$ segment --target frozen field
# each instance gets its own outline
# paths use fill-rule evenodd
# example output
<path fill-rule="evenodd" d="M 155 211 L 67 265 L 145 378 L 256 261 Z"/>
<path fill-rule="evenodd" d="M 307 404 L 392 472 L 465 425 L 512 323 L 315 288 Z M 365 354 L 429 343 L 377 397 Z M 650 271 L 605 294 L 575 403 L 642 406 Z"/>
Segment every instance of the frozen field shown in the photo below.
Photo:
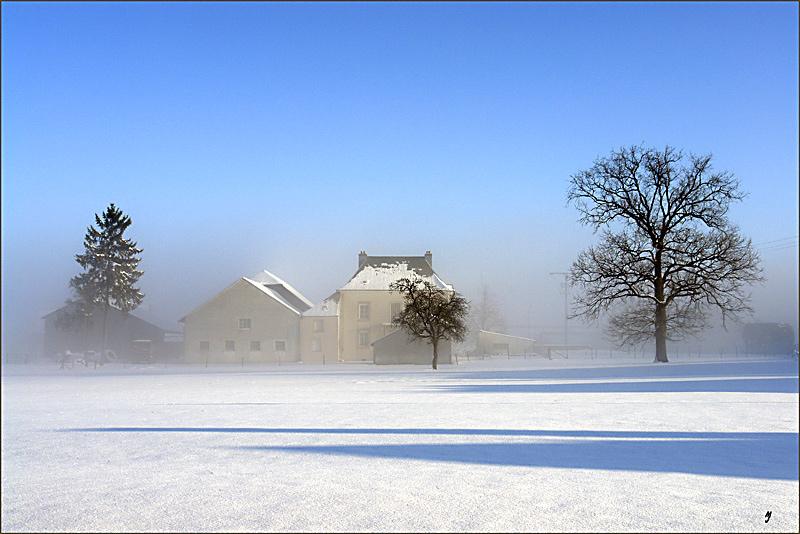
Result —
<path fill-rule="evenodd" d="M 103 369 L 7 368 L 2 379 L 2 531 L 101 530 L 204 531 L 222 530 L 425 531 L 639 530 L 798 531 L 798 363 L 774 361 L 655 364 L 501 360 L 473 362 L 439 369 L 353 365 L 333 367 L 198 368 Z"/>

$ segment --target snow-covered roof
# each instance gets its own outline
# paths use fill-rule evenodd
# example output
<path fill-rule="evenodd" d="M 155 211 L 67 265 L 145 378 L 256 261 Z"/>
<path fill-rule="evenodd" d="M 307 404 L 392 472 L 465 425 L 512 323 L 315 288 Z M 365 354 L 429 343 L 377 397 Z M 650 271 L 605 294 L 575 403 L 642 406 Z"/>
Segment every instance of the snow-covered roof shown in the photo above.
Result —
<path fill-rule="evenodd" d="M 302 313 L 304 317 L 313 317 L 336 316 L 339 314 L 339 303 L 338 292 L 337 292 L 315 305 L 311 308 Z"/>
<path fill-rule="evenodd" d="M 187 317 L 236 285 L 244 282 L 256 288 L 262 293 L 276 301 L 287 308 L 295 314 L 300 315 L 312 306 L 311 302 L 307 299 L 294 288 L 281 279 L 268 271 L 264 270 L 253 277 L 254 278 L 243 277 L 221 291 L 216 295 L 187 314 L 178 321 L 183 322 Z"/>
<path fill-rule="evenodd" d="M 285 306 L 290 310 L 299 315 L 302 314 L 303 310 L 299 309 L 294 305 L 283 295 L 271 287 L 246 277 L 241 278 L 255 287 L 259 290 Z"/>
<path fill-rule="evenodd" d="M 433 283 L 437 288 L 445 290 L 453 290 L 453 286 L 446 283 L 434 272 L 430 266 L 426 269 L 417 268 L 407 259 L 400 257 L 391 261 L 386 261 L 379 263 L 371 262 L 361 267 L 357 273 L 339 290 L 389 290 L 391 284 L 403 278 L 419 278 Z"/>
<path fill-rule="evenodd" d="M 304 304 L 307 308 L 313 306 L 313 303 L 304 296 L 296 289 L 278 276 L 265 269 L 251 277 L 249 279 L 281 292 L 288 301 L 298 300 L 300 305 L 295 307 L 302 308 Z"/>

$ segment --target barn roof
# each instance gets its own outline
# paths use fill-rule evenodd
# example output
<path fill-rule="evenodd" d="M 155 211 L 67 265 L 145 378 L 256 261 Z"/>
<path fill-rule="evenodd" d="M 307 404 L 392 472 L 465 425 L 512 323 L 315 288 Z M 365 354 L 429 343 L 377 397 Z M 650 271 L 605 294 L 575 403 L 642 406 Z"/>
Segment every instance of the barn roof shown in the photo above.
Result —
<path fill-rule="evenodd" d="M 202 304 L 198 306 L 181 318 L 179 322 L 182 322 L 190 315 L 235 286 L 243 282 L 253 287 L 266 296 L 276 301 L 294 313 L 298 315 L 311 308 L 312 304 L 298 291 L 293 287 L 269 271 L 265 270 L 256 274 L 253 278 L 243 277 L 224 289 Z"/>

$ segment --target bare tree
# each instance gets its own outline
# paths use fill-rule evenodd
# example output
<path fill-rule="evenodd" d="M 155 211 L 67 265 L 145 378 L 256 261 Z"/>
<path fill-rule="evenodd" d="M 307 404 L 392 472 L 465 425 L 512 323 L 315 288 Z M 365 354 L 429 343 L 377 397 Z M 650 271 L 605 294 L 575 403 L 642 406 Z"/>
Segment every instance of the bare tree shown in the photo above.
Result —
<path fill-rule="evenodd" d="M 580 253 L 571 270 L 571 282 L 579 288 L 573 316 L 593 320 L 605 313 L 610 313 L 609 331 L 624 344 L 636 344 L 655 337 L 657 362 L 668 362 L 666 343 L 700 331 L 706 326 L 708 310 L 715 309 L 721 313 L 723 323 L 750 311 L 748 285 L 763 280 L 759 258 L 752 245 L 727 218 L 730 203 L 744 199 L 737 181 L 730 172 L 712 171 L 711 155 L 687 155 L 669 146 L 662 150 L 633 146 L 623 148 L 595 161 L 591 168 L 571 176 L 568 198 L 582 214 L 580 221 L 596 230 L 603 228 L 600 243 Z"/>
<path fill-rule="evenodd" d="M 480 289 L 480 293 L 477 302 L 473 302 L 471 307 L 470 322 L 471 330 L 475 331 L 480 330 L 492 330 L 505 331 L 505 322 L 494 295 L 486 284 L 482 283 Z"/>
<path fill-rule="evenodd" d="M 390 285 L 390 289 L 401 294 L 404 299 L 404 308 L 392 321 L 416 339 L 425 339 L 433 347 L 432 368 L 437 370 L 438 358 L 438 345 L 441 340 L 462 341 L 467 331 L 466 322 L 469 306 L 466 299 L 454 291 L 439 288 L 427 280 L 420 278 L 403 278 Z"/>

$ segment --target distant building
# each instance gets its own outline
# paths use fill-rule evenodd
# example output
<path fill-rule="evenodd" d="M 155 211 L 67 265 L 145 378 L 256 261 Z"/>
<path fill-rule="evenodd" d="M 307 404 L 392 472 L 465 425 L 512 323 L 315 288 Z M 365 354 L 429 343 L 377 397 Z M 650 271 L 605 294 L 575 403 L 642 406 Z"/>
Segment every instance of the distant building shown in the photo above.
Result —
<path fill-rule="evenodd" d="M 198 362 L 237 363 L 243 360 L 250 362 L 265 362 L 298 361 L 300 356 L 300 324 L 301 314 L 313 305 L 296 289 L 275 275 L 266 270 L 252 277 L 242 277 L 179 320 L 184 324 L 184 349 L 186 362 Z"/>
<path fill-rule="evenodd" d="M 106 323 L 106 348 L 112 350 L 121 360 L 159 360 L 172 359 L 180 355 L 181 343 L 175 341 L 176 333 L 165 330 L 130 313 L 125 313 L 114 307 L 110 307 Z M 44 316 L 43 357 L 52 358 L 65 351 L 82 352 L 89 350 L 100 351 L 103 344 L 103 312 L 98 310 L 89 320 L 71 320 L 73 310 L 70 305 L 65 305 Z"/>
<path fill-rule="evenodd" d="M 480 330 L 478 334 L 478 340 L 475 352 L 478 355 L 514 355 L 531 354 L 535 352 L 535 340 L 528 338 L 484 330 Z"/>
<path fill-rule="evenodd" d="M 391 321 L 404 308 L 403 296 L 390 290 L 390 285 L 402 278 L 415 276 L 431 282 L 438 288 L 450 291 L 454 288 L 442 280 L 432 268 L 432 255 L 429 250 L 422 256 L 370 256 L 362 250 L 358 257 L 358 269 L 352 277 L 320 306 L 326 309 L 328 320 L 320 316 L 322 308 L 316 307 L 303 314 L 303 331 L 308 341 L 303 347 L 303 361 L 318 361 L 315 348 L 320 348 L 326 354 L 336 354 L 339 361 L 348 362 L 377 362 L 388 359 L 396 363 L 419 363 L 417 353 L 421 350 L 419 342 L 409 344 L 404 357 L 396 346 L 400 338 L 381 340 L 398 329 Z M 314 327 L 309 328 L 309 321 L 318 326 L 323 320 L 328 328 L 337 328 L 335 337 L 331 335 L 314 335 Z M 440 357 L 443 364 L 450 362 L 450 351 L 449 344 Z M 390 346 L 392 355 L 376 359 L 376 355 L 389 354 Z M 421 346 L 427 346 L 430 355 L 431 347 L 422 341 Z"/>
<path fill-rule="evenodd" d="M 372 342 L 374 364 L 420 364 L 431 365 L 432 357 L 432 346 L 424 340 L 414 338 L 402 330 L 396 330 Z M 438 345 L 438 363 L 452 363 L 452 343 L 448 340 L 441 340 Z"/>
<path fill-rule="evenodd" d="M 326 364 L 342 362 L 409 363 L 430 363 L 433 351 L 426 342 L 407 341 L 406 336 L 390 337 L 398 328 L 391 321 L 403 308 L 403 296 L 390 290 L 391 283 L 405 277 L 416 276 L 431 282 L 438 288 L 450 291 L 454 288 L 442 280 L 433 270 L 431 252 L 421 256 L 369 256 L 363 251 L 359 254 L 357 270 L 347 283 L 315 306 L 292 286 L 267 270 L 252 277 L 242 277 L 180 320 L 184 325 L 186 362 L 261 362 L 300 361 L 313 364 Z M 440 362 L 450 363 L 450 343 L 440 344 Z"/>

